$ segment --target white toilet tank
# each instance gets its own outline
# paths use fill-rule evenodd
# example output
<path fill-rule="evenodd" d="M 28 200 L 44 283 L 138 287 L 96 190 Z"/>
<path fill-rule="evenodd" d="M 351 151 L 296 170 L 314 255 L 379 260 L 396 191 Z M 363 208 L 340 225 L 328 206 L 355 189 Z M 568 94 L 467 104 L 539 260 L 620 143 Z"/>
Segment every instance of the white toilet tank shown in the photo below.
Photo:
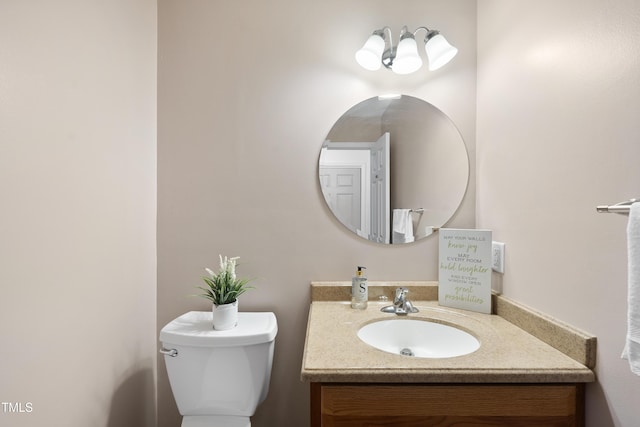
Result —
<path fill-rule="evenodd" d="M 172 390 L 180 413 L 184 416 L 196 415 L 249 417 L 253 415 L 257 407 L 267 396 L 270 381 L 275 339 L 277 332 L 277 321 L 274 313 L 266 312 L 259 313 L 239 312 L 238 326 L 231 330 L 219 331 L 212 329 L 212 313 L 193 311 L 184 314 L 167 324 L 159 333 L 165 355 L 165 362 Z M 166 349 L 176 356 L 167 355 Z"/>

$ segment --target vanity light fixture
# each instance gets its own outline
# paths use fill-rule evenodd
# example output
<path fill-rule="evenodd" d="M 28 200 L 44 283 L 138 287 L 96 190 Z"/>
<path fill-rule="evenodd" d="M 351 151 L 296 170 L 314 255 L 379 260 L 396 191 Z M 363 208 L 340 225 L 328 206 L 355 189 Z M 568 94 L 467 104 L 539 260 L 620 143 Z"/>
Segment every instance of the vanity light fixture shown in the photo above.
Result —
<path fill-rule="evenodd" d="M 365 69 L 374 71 L 379 69 L 382 65 L 398 74 L 409 74 L 418 70 L 422 65 L 422 59 L 419 54 L 415 37 L 419 30 L 426 30 L 426 35 L 424 39 L 426 53 L 429 63 L 429 70 L 436 70 L 449 62 L 457 54 L 458 49 L 453 46 L 436 30 L 431 30 L 426 27 L 420 27 L 411 33 L 406 25 L 402 28 L 398 45 L 394 46 L 392 40 L 391 28 L 386 27 L 374 31 L 361 49 L 356 52 L 355 57 L 357 62 Z"/>

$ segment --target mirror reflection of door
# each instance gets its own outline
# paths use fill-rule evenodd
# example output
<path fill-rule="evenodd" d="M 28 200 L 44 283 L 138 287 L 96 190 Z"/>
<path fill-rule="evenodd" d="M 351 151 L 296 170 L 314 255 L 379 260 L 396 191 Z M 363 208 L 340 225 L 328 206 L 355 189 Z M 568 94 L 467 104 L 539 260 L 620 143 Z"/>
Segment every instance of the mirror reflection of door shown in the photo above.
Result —
<path fill-rule="evenodd" d="M 332 211 L 340 221 L 352 231 L 360 234 L 364 223 L 361 216 L 364 211 L 361 205 L 362 196 L 361 194 L 362 188 L 361 179 L 362 171 L 360 167 L 338 166 L 332 167 L 326 166 L 320 168 L 320 177 L 322 184 L 325 200 Z"/>
<path fill-rule="evenodd" d="M 375 142 L 337 142 L 325 141 L 320 158 L 319 173 L 322 191 L 326 202 L 339 221 L 352 231 L 364 238 L 383 243 L 390 243 L 390 219 L 389 136 L 387 132 Z"/>
<path fill-rule="evenodd" d="M 390 243 L 391 228 L 390 207 L 390 137 L 389 133 L 385 133 L 375 142 L 370 150 L 372 170 L 371 177 L 371 189 L 372 199 L 370 208 L 372 229 L 370 240 L 381 243 Z"/>

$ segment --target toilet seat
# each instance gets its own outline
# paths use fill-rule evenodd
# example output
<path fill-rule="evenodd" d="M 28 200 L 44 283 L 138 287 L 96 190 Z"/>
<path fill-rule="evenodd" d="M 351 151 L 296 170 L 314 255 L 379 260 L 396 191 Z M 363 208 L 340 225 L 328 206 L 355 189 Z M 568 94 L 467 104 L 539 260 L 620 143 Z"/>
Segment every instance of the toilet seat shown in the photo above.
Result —
<path fill-rule="evenodd" d="M 251 427 L 251 423 L 249 417 L 229 416 L 208 416 L 184 416 L 181 427 Z"/>

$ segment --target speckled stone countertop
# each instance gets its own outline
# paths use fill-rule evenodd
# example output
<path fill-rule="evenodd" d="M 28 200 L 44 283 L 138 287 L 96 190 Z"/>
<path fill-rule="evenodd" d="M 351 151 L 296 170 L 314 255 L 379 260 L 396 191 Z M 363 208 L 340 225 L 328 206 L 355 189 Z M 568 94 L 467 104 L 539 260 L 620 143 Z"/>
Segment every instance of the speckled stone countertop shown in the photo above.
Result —
<path fill-rule="evenodd" d="M 547 331 L 555 336 L 565 334 L 570 349 L 565 353 L 528 332 L 497 314 L 489 315 L 439 306 L 433 299 L 434 286 L 432 282 L 421 289 L 418 283 L 411 284 L 409 298 L 420 311 L 404 318 L 423 319 L 453 325 L 474 335 L 481 343 L 481 348 L 470 354 L 456 357 L 433 359 L 396 355 L 376 349 L 362 342 L 357 336 L 357 332 L 362 326 L 375 321 L 397 318 L 395 314 L 381 313 L 380 308 L 391 303 L 371 300 L 391 292 L 400 283 L 370 284 L 370 299 L 367 310 L 352 310 L 349 302 L 338 298 L 349 292 L 350 282 L 312 283 L 312 301 L 309 314 L 301 375 L 302 380 L 312 382 L 471 383 L 561 383 L 592 382 L 596 378 L 587 365 L 595 365 L 595 338 L 547 317 L 526 310 L 523 316 L 517 315 L 516 319 L 536 329 Z M 512 316 L 514 311 L 522 310 L 516 304 L 514 309 L 507 300 L 494 302 L 494 307 L 506 306 L 505 312 Z"/>

